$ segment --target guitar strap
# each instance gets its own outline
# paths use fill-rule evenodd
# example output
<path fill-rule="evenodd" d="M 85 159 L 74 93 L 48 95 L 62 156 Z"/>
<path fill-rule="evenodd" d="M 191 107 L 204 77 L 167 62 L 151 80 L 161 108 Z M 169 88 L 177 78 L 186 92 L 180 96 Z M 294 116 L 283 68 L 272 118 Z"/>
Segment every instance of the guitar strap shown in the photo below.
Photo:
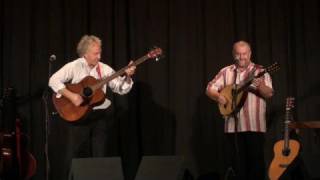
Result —
<path fill-rule="evenodd" d="M 96 70 L 99 76 L 99 79 L 102 79 L 101 71 L 99 63 L 98 62 Z"/>
<path fill-rule="evenodd" d="M 248 78 L 251 78 L 251 76 L 255 76 L 255 72 L 257 68 L 257 65 L 254 65 L 254 66 L 249 74 Z"/>
<path fill-rule="evenodd" d="M 246 78 L 251 78 L 249 77 L 254 76 L 254 74 L 258 66 L 256 65 L 254 65 L 254 66 L 250 72 L 248 73 L 248 77 Z M 237 69 L 235 66 L 234 71 L 234 76 L 233 80 L 234 78 L 233 84 L 235 85 L 236 84 L 237 74 Z"/>
<path fill-rule="evenodd" d="M 234 72 L 234 77 L 233 80 L 234 78 L 233 84 L 236 85 L 237 73 L 237 67 L 235 65 Z"/>

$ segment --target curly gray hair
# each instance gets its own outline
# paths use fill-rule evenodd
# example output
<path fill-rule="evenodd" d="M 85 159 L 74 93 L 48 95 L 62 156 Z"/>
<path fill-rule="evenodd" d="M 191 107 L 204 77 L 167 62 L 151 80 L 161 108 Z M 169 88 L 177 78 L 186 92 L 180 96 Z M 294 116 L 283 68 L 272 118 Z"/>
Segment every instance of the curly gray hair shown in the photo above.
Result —
<path fill-rule="evenodd" d="M 79 42 L 77 46 L 77 52 L 79 57 L 83 57 L 87 51 L 89 47 L 90 46 L 94 43 L 96 43 L 100 45 L 101 46 L 102 44 L 101 39 L 93 35 L 84 35 Z"/>

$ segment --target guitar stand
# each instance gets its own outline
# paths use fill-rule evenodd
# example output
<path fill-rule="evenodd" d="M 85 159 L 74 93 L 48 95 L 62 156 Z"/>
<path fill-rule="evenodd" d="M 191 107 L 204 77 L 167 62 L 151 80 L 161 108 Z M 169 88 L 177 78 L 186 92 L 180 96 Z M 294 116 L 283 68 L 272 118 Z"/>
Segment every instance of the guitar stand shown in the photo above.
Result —
<path fill-rule="evenodd" d="M 290 128 L 299 129 L 308 129 L 306 128 L 313 129 L 320 129 L 320 121 L 306 121 L 302 122 L 290 122 L 289 125 Z"/>
<path fill-rule="evenodd" d="M 302 122 L 297 121 L 293 122 L 290 122 L 289 125 L 290 128 L 295 129 L 296 133 L 299 134 L 299 131 L 302 129 L 313 129 L 314 136 L 319 143 L 320 141 L 320 121 L 304 121 Z"/>

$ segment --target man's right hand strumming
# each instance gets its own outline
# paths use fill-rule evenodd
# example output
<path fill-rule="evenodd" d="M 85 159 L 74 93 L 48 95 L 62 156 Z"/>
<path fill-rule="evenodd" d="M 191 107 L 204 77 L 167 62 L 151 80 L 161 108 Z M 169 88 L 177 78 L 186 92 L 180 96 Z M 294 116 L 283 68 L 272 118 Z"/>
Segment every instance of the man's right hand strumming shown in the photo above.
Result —
<path fill-rule="evenodd" d="M 83 100 L 82 96 L 76 93 L 74 93 L 65 88 L 61 90 L 58 92 L 67 98 L 76 106 L 80 106 L 82 104 Z"/>
<path fill-rule="evenodd" d="M 226 105 L 228 101 L 227 100 L 223 95 L 219 95 L 217 98 L 217 102 L 222 105 Z"/>
<path fill-rule="evenodd" d="M 226 105 L 228 102 L 226 98 L 217 91 L 212 88 L 209 87 L 206 91 L 207 96 L 218 103 L 222 105 Z"/>
<path fill-rule="evenodd" d="M 79 94 L 75 93 L 73 93 L 71 100 L 72 103 L 76 106 L 80 106 L 82 104 L 83 100 L 83 99 Z"/>

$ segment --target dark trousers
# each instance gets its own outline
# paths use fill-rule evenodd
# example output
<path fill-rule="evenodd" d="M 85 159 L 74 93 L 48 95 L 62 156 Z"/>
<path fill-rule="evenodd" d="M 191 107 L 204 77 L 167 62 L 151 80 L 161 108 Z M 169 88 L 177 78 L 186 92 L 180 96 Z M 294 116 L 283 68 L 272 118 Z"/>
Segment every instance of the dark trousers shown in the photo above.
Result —
<path fill-rule="evenodd" d="M 92 112 L 83 120 L 77 123 L 69 125 L 71 130 L 70 135 L 71 139 L 69 148 L 72 149 L 72 157 L 75 158 L 98 157 L 104 157 L 106 153 L 107 128 L 107 121 L 110 121 L 112 117 L 109 109 L 105 110 L 96 110 Z"/>
<path fill-rule="evenodd" d="M 73 123 L 69 123 L 64 120 L 62 120 L 58 117 L 52 121 L 50 129 L 49 152 L 50 168 L 50 179 L 53 180 L 59 179 L 60 180 L 67 180 L 72 159 L 75 158 L 98 157 L 102 157 L 106 156 L 106 152 L 108 147 L 106 147 L 106 142 L 108 141 L 109 133 L 110 128 L 108 124 L 114 121 L 113 114 L 113 110 L 111 106 L 107 109 L 103 110 L 95 110 L 89 113 L 87 117 L 82 120 Z"/>
<path fill-rule="evenodd" d="M 226 179 L 235 179 L 244 180 L 242 179 L 251 180 L 264 180 L 266 176 L 265 168 L 264 153 L 264 133 L 248 132 L 240 132 L 238 133 L 232 133 L 226 134 L 227 142 L 227 159 L 229 165 L 225 176 L 229 178 Z"/>

